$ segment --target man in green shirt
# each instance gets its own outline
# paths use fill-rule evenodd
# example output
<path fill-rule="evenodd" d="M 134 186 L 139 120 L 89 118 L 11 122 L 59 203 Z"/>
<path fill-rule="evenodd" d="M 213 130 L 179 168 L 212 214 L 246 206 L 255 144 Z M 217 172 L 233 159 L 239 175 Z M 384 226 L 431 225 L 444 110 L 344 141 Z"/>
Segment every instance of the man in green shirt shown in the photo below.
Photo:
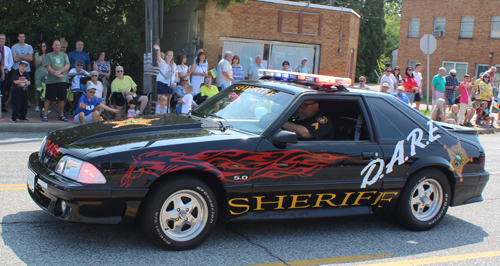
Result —
<path fill-rule="evenodd" d="M 442 67 L 439 68 L 439 73 L 433 77 L 431 85 L 433 94 L 432 105 L 434 106 L 436 102 L 439 98 L 441 98 L 445 99 L 445 86 L 446 82 L 445 78 L 446 68 Z"/>
<path fill-rule="evenodd" d="M 57 39 L 52 43 L 53 52 L 46 55 L 43 64 L 46 68 L 48 72 L 48 76 L 46 80 L 46 90 L 44 106 L 44 112 L 42 121 L 48 121 L 47 114 L 49 106 L 51 101 L 56 101 L 57 98 L 60 115 L 59 120 L 67 122 L 69 120 L 64 115 L 64 105 L 66 98 L 68 83 L 69 60 L 67 54 L 60 52 L 61 48 L 61 44 Z"/>

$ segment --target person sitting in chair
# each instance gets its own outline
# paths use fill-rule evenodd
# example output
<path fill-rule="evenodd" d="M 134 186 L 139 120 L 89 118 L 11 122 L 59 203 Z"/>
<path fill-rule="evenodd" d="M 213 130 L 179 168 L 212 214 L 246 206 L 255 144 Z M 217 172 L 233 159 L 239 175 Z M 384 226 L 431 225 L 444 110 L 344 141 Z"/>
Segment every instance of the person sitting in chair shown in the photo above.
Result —
<path fill-rule="evenodd" d="M 299 106 L 298 110 L 299 119 L 296 123 L 290 122 L 286 122 L 283 127 L 285 129 L 296 133 L 299 139 L 320 140 L 332 140 L 334 137 L 334 128 L 332 123 L 330 119 L 320 112 L 319 107 L 319 103 L 314 100 L 306 100 Z"/>
<path fill-rule="evenodd" d="M 141 95 L 136 94 L 137 90 L 137 86 L 130 76 L 124 74 L 124 70 L 122 66 L 118 66 L 115 70 L 116 74 L 116 78 L 114 80 L 111 85 L 111 89 L 112 93 L 116 91 L 115 96 L 118 93 L 123 93 L 124 98 L 127 102 L 133 99 L 140 104 L 140 111 L 143 115 L 146 107 L 148 100 L 147 96 Z M 117 113 L 115 118 L 121 118 L 121 111 L 125 102 L 123 99 L 122 99 L 116 108 L 120 111 Z M 117 102 L 116 99 L 112 99 L 112 102 Z"/>

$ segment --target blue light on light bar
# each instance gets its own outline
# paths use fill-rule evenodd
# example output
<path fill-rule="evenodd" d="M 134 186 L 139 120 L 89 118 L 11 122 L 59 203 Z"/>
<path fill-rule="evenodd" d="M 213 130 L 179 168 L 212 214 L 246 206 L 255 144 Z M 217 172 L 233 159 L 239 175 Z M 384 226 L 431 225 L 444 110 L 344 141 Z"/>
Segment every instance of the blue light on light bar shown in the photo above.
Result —
<path fill-rule="evenodd" d="M 288 74 L 283 74 L 283 78 L 289 79 L 288 78 L 291 76 Z"/>
<path fill-rule="evenodd" d="M 280 73 L 275 73 L 275 77 L 279 77 L 278 78 L 282 76 L 282 74 Z"/>

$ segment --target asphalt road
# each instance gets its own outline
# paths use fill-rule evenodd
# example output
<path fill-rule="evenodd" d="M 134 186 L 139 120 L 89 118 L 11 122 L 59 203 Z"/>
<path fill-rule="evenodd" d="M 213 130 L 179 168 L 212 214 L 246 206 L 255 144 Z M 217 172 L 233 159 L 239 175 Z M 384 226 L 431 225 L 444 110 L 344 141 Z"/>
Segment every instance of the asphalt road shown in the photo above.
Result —
<path fill-rule="evenodd" d="M 418 265 L 422 264 L 445 265 L 500 265 L 500 162 L 500 134 L 479 136 L 486 151 L 486 169 L 491 172 L 490 180 L 483 194 L 485 202 L 450 208 L 446 217 L 435 229 L 425 232 L 411 232 L 400 227 L 389 217 L 364 217 L 255 223 L 219 224 L 210 238 L 201 246 L 194 250 L 178 252 L 165 251 L 150 242 L 136 224 L 116 225 L 93 225 L 63 222 L 47 214 L 36 206 L 28 195 L 25 185 L 28 155 L 38 149 L 44 134 L 0 133 L 0 265 L 196 265 L 246 265 L 275 263 L 270 265 L 313 265 L 320 264 L 359 265 Z"/>

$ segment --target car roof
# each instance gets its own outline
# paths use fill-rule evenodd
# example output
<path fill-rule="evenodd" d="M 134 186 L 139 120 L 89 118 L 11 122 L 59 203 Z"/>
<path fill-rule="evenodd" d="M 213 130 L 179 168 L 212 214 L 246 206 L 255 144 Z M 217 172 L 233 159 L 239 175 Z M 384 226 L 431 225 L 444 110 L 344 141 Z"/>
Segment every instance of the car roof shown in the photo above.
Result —
<path fill-rule="evenodd" d="M 257 86 L 271 87 L 297 95 L 298 94 L 311 93 L 324 94 L 328 94 L 328 95 L 340 93 L 344 95 L 346 94 L 355 95 L 366 95 L 383 96 L 383 94 L 377 91 L 373 91 L 361 89 L 349 88 L 347 92 L 345 91 L 335 91 L 321 90 L 314 87 L 314 86 L 286 80 L 260 79 L 261 80 L 243 81 L 236 83 L 239 84 L 244 84 L 248 85 Z"/>

